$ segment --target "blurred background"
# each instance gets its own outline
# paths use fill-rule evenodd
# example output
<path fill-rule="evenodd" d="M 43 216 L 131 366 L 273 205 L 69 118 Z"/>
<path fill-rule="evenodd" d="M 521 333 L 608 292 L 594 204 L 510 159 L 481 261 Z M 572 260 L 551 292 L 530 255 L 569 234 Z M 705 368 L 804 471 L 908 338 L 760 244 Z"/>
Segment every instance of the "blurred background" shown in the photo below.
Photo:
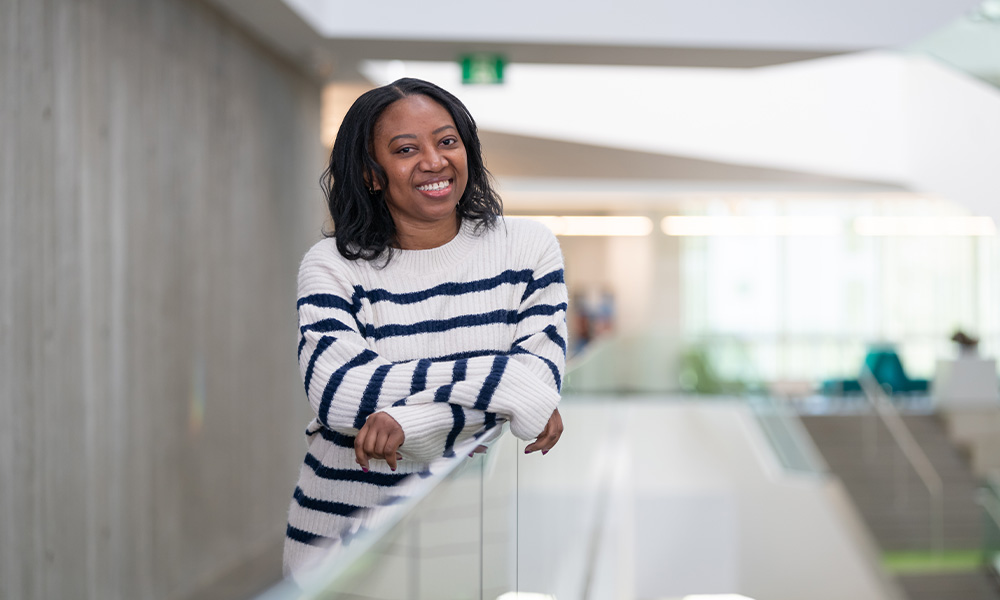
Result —
<path fill-rule="evenodd" d="M 497 178 L 507 214 L 541 219 L 560 237 L 570 297 L 569 423 L 574 399 L 582 403 L 581 429 L 616 403 L 675 407 L 657 416 L 686 443 L 663 447 L 690 454 L 700 443 L 690 427 L 734 428 L 727 418 L 742 418 L 772 438 L 755 452 L 823 454 L 805 470 L 844 482 L 863 546 L 877 555 L 869 591 L 835 588 L 840 597 L 918 597 L 1000 597 L 994 582 L 1000 511 L 974 504 L 976 489 L 997 507 L 1000 423 L 995 357 L 1000 347 L 1000 90 L 1000 1 L 970 0 L 799 2 L 649 1 L 371 3 L 315 0 L 0 0 L 0 598 L 239 598 L 254 593 L 279 578 L 285 514 L 303 452 L 302 430 L 310 418 L 295 360 L 295 280 L 299 258 L 328 225 L 318 180 L 341 117 L 358 94 L 404 75 L 431 80 L 460 96 L 478 121 L 488 167 Z M 861 428 L 832 434 L 851 417 L 873 424 L 917 487 L 927 509 L 899 527 L 924 537 L 900 541 L 879 536 L 885 512 L 866 513 L 867 483 L 889 478 L 871 466 L 844 466 L 844 446 L 858 445 Z M 658 598 L 729 589 L 767 598 L 805 597 L 746 553 L 698 579 L 620 587 L 608 597 Z M 962 468 L 963 524 L 933 528 L 950 481 L 936 457 L 939 451 Z M 734 545 L 752 535 L 737 525 L 750 517 L 723 503 L 719 544 Z M 892 579 L 895 572 L 974 575 L 964 588 Z M 735 398 L 731 416 L 714 416 L 727 401 L 699 413 L 696 402 Z M 843 580 L 834 552 L 818 571 Z M 724 497 L 748 503 L 736 485 Z M 683 481 L 681 464 L 663 479 Z"/>

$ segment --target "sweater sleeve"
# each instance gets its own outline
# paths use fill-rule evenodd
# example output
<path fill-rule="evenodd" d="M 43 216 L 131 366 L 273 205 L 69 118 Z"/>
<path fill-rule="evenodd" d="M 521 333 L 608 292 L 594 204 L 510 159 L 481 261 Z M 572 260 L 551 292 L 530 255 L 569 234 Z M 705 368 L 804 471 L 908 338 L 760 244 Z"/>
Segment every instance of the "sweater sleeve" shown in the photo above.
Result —
<path fill-rule="evenodd" d="M 485 380 L 457 377 L 455 382 L 436 389 L 415 393 L 399 404 L 408 405 L 447 402 L 484 411 L 494 411 L 510 419 L 511 432 L 518 438 L 531 441 L 541 433 L 558 404 L 566 358 L 566 324 L 567 294 L 564 278 L 562 253 L 555 238 L 546 229 L 539 239 L 539 252 L 531 277 L 521 297 L 513 343 L 507 355 L 493 357 L 491 371 Z M 424 413 L 410 409 L 395 406 L 384 409 L 402 425 L 407 440 L 422 440 L 440 434 L 442 427 Z M 484 427 L 492 426 L 488 415 Z M 460 417 L 455 417 L 456 428 Z"/>
<path fill-rule="evenodd" d="M 327 247 L 311 250 L 303 260 L 299 275 L 299 363 L 307 396 L 320 424 L 332 430 L 355 436 L 371 413 L 398 403 L 442 402 L 496 414 L 510 421 L 512 432 L 524 439 L 535 437 L 540 433 L 559 400 L 558 389 L 540 383 L 531 367 L 507 355 L 479 356 L 448 361 L 418 360 L 396 363 L 386 360 L 371 349 L 362 334 L 366 326 L 359 321 L 352 286 L 340 272 Z M 419 427 L 405 433 L 419 436 Z M 530 314 L 518 318 L 519 322 L 531 319 Z"/>

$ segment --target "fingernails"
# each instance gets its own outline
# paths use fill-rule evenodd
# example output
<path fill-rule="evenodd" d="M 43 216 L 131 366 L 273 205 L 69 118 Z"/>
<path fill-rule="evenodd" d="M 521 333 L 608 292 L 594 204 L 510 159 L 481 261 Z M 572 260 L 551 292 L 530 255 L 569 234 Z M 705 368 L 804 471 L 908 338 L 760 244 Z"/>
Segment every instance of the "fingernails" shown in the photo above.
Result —
<path fill-rule="evenodd" d="M 396 470 L 396 468 L 395 467 L 391 467 L 391 471 L 395 472 Z"/>
<path fill-rule="evenodd" d="M 530 451 L 527 449 L 525 449 L 524 453 L 526 454 L 530 454 Z"/>
<path fill-rule="evenodd" d="M 546 455 L 548 451 L 549 450 L 544 450 L 540 453 L 542 453 L 542 455 Z"/>
<path fill-rule="evenodd" d="M 369 469 L 365 467 L 362 467 L 362 471 L 366 473 L 369 472 Z"/>

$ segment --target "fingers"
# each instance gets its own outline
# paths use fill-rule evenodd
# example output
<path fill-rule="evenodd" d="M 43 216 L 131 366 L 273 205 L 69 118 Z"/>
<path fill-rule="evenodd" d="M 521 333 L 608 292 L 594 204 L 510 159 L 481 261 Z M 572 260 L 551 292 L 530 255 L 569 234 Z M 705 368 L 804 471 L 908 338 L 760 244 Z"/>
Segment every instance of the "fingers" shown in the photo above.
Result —
<path fill-rule="evenodd" d="M 400 457 L 396 451 L 398 447 L 402 444 L 403 437 L 401 429 L 399 433 L 393 432 L 386 436 L 386 440 L 381 450 L 381 456 L 386 460 L 392 471 L 395 471 L 397 467 L 397 461 Z"/>
<path fill-rule="evenodd" d="M 393 471 L 396 469 L 398 460 L 402 458 L 396 451 L 403 444 L 405 436 L 401 427 L 392 417 L 384 413 L 375 413 L 368 418 L 355 440 L 354 444 L 357 461 L 364 471 L 368 471 L 370 459 L 385 459 Z"/>
<path fill-rule="evenodd" d="M 480 453 L 486 453 L 487 449 L 488 449 L 486 446 L 482 445 L 477 445 L 469 455 L 470 458 L 474 456 L 475 454 Z"/>
<path fill-rule="evenodd" d="M 384 445 L 387 434 L 384 430 L 378 427 L 373 427 L 370 435 L 368 435 L 364 443 L 364 448 L 365 452 L 369 457 L 378 459 L 383 458 L 381 451 L 381 449 Z"/>
<path fill-rule="evenodd" d="M 553 413 L 545 427 L 536 440 L 525 448 L 525 453 L 529 454 L 536 451 L 541 450 L 543 455 L 547 453 L 559 440 L 563 431 L 563 424 L 557 408 Z"/>
<path fill-rule="evenodd" d="M 356 455 L 356 461 L 361 467 L 363 471 L 367 472 L 369 469 L 368 456 L 365 451 L 364 448 L 365 441 L 370 432 L 366 423 L 362 428 L 355 440 L 354 447 Z"/>

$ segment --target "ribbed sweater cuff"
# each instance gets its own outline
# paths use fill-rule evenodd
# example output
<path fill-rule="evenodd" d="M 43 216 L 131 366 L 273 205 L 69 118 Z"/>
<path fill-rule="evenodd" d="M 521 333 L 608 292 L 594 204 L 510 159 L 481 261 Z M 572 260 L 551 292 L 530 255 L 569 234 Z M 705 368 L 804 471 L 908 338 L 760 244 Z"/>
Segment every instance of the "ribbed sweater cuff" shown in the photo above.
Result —
<path fill-rule="evenodd" d="M 537 377 L 524 365 L 511 360 L 503 377 L 503 393 L 498 393 L 490 404 L 494 411 L 511 415 L 510 426 L 511 432 L 518 438 L 524 440 L 533 440 L 540 435 L 560 401 L 560 393 L 545 385 L 540 385 Z"/>
<path fill-rule="evenodd" d="M 450 408 L 443 404 L 420 404 L 394 407 L 389 407 L 378 412 L 385 412 L 398 422 L 404 433 L 404 441 L 399 450 L 407 458 L 426 462 L 439 458 L 446 442 L 447 431 L 441 431 L 441 425 L 443 416 L 450 418 Z M 447 415 L 442 415 L 443 411 L 447 411 Z"/>

